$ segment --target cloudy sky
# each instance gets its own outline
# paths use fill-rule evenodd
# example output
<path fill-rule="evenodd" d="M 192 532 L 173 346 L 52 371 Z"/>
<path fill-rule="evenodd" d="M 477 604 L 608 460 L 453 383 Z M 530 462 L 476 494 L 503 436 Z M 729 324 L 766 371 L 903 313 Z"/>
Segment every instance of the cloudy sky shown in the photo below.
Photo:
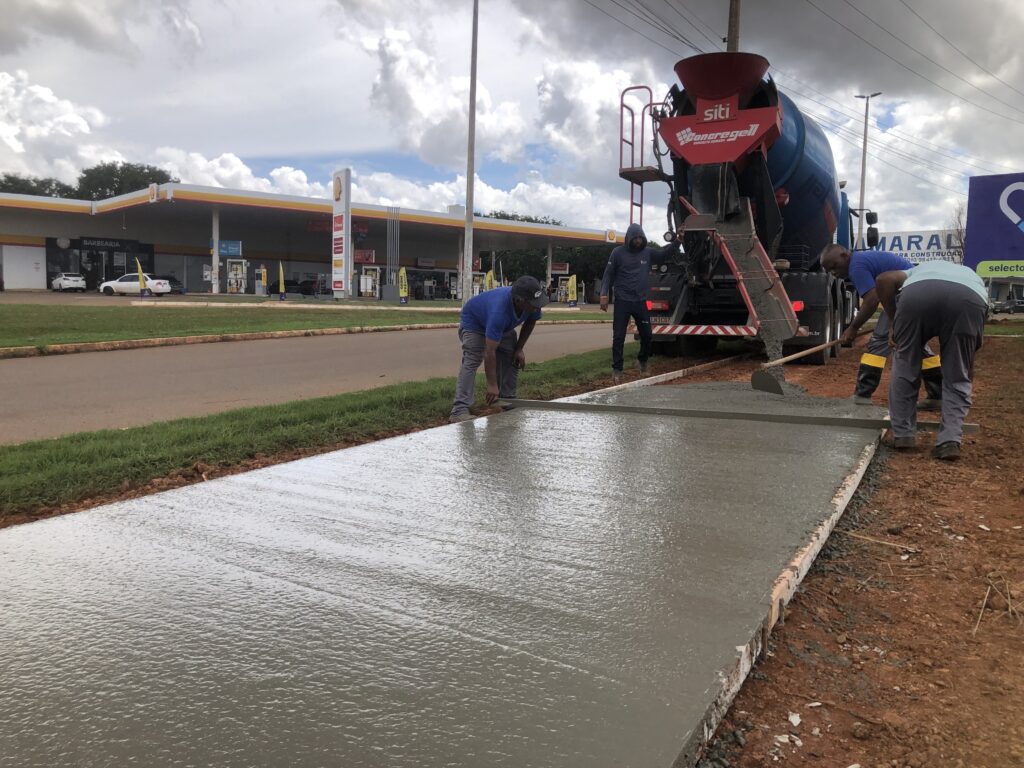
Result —
<path fill-rule="evenodd" d="M 4 0 L 0 31 L 0 171 L 74 180 L 81 169 L 108 159 L 151 163 L 191 183 L 324 197 L 332 168 L 352 166 L 356 200 L 434 210 L 464 201 L 472 1 L 468 0 Z M 872 102 L 866 202 L 880 212 L 883 230 L 941 227 L 966 194 L 968 176 L 1024 170 L 1024 3 L 1009 0 L 745 0 L 741 25 L 741 49 L 766 55 L 779 85 L 826 129 L 840 173 L 857 196 L 864 103 L 853 95 L 882 91 Z M 578 226 L 623 228 L 628 219 L 628 185 L 617 177 L 619 92 L 630 84 L 649 83 L 660 96 L 673 80 L 672 64 L 685 55 L 722 48 L 729 0 L 480 0 L 476 209 L 547 215 Z M 660 233 L 664 215 L 650 211 L 647 228 Z M 663 186 L 647 198 L 661 199 Z"/>

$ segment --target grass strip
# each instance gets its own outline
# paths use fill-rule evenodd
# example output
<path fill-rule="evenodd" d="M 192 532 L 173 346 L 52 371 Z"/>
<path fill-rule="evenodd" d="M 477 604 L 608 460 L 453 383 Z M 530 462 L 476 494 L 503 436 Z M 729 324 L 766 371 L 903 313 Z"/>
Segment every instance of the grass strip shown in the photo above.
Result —
<path fill-rule="evenodd" d="M 201 464 L 213 467 L 231 467 L 259 457 L 315 452 L 367 441 L 440 423 L 448 416 L 454 391 L 455 377 L 445 377 L 278 405 L 247 408 L 204 417 L 187 418 L 133 428 L 80 433 L 64 437 L 0 447 L 0 516 L 59 506 L 142 486 L 154 479 L 168 477 Z M 603 349 L 531 364 L 521 378 L 518 396 L 533 399 L 549 399 L 589 389 L 609 375 L 609 351 Z M 482 404 L 483 374 L 478 376 L 478 406 Z M 630 343 L 626 351 L 627 360 L 635 356 L 637 344 Z M 659 361 L 655 368 L 674 369 L 673 361 Z"/>
<path fill-rule="evenodd" d="M 0 305 L 0 347 L 29 346 L 43 347 L 54 344 L 113 341 L 153 338 L 363 326 L 413 325 L 458 322 L 459 314 L 455 308 L 450 312 L 431 312 L 375 310 L 330 311 L 249 309 L 209 307 L 193 308 L 178 307 L 158 308 L 134 307 L 18 304 Z M 610 320 L 610 314 L 597 312 L 581 313 L 548 313 L 544 320 Z"/>

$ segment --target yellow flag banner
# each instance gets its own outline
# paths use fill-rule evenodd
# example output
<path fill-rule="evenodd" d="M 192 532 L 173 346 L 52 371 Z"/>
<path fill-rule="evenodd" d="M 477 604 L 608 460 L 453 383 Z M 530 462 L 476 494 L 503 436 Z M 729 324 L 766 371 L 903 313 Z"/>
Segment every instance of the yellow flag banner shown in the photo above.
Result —
<path fill-rule="evenodd" d="M 493 270 L 489 270 L 485 276 L 485 290 L 489 291 L 495 288 L 495 283 L 494 274 Z"/>
<path fill-rule="evenodd" d="M 398 274 L 398 280 L 400 304 L 407 304 L 409 295 L 407 274 L 405 267 L 401 267 Z"/>
<path fill-rule="evenodd" d="M 572 275 L 569 279 L 567 289 L 567 298 L 569 306 L 577 306 L 577 279 L 576 275 Z"/>
<path fill-rule="evenodd" d="M 135 258 L 137 269 L 140 293 L 140 296 L 145 297 L 151 296 L 152 294 L 151 290 L 147 286 L 145 277 L 139 259 Z"/>
<path fill-rule="evenodd" d="M 279 261 L 279 283 L 278 281 L 279 296 L 280 300 L 285 300 L 286 296 L 286 289 L 284 273 L 283 266 L 283 262 Z"/>

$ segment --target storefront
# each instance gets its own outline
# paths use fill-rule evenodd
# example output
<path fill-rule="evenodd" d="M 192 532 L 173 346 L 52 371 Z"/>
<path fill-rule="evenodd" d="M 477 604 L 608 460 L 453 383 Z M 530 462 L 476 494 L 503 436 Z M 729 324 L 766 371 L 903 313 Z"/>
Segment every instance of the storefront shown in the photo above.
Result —
<path fill-rule="evenodd" d="M 48 287 L 56 274 L 62 272 L 77 272 L 85 277 L 87 290 L 96 291 L 101 283 L 118 278 L 127 272 L 136 270 L 136 258 L 146 273 L 154 273 L 154 254 L 152 245 L 133 240 L 83 237 L 78 239 L 56 238 L 46 238 L 46 283 Z"/>

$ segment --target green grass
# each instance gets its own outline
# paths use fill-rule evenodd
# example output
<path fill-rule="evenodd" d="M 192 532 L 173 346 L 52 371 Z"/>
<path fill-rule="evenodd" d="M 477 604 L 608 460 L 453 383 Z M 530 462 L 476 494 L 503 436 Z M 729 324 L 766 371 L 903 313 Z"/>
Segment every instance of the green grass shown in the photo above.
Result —
<path fill-rule="evenodd" d="M 274 309 L 255 307 L 249 309 L 209 307 L 187 308 L 153 308 L 126 306 L 114 307 L 61 305 L 12 304 L 0 306 L 0 347 L 17 346 L 43 346 L 53 344 L 270 331 L 458 322 L 458 312 L 432 312 L 375 310 L 325 311 Z M 546 320 L 611 319 L 609 314 L 597 312 L 581 313 L 547 313 Z"/>
<path fill-rule="evenodd" d="M 71 503 L 133 487 L 192 468 L 199 462 L 216 467 L 234 466 L 258 456 L 274 456 L 294 451 L 315 452 L 342 445 L 357 443 L 442 422 L 450 410 L 455 380 L 451 377 L 394 385 L 366 391 L 276 405 L 243 409 L 205 417 L 183 419 L 121 430 L 106 430 L 0 447 L 0 516 Z M 549 399 L 589 388 L 609 374 L 609 351 L 604 349 L 530 365 L 520 379 L 519 397 L 535 399 Z M 626 359 L 634 357 L 636 343 L 627 345 Z M 482 373 L 478 378 L 477 394 L 482 397 L 484 388 Z M 662 361 L 655 368 L 673 369 L 672 361 Z"/>
<path fill-rule="evenodd" d="M 1024 321 L 1005 321 L 997 323 L 989 323 L 984 326 L 984 335 L 1015 336 L 1024 336 Z"/>

